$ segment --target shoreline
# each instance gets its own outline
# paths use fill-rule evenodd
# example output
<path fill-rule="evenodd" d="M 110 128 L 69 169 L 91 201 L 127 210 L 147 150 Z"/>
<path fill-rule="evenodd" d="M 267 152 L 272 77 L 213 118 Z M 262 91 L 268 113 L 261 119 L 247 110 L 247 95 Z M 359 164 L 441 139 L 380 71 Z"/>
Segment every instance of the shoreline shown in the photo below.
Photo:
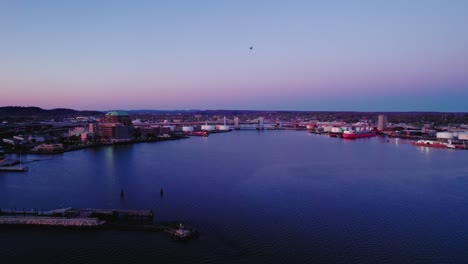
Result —
<path fill-rule="evenodd" d="M 134 140 L 118 142 L 95 142 L 83 145 L 67 147 L 63 149 L 50 151 L 44 151 L 22 150 L 5 150 L 5 154 L 61 154 L 67 152 L 78 150 L 86 149 L 97 148 L 104 146 L 125 145 L 143 143 L 153 143 L 167 141 L 171 141 L 190 138 L 188 136 L 174 135 L 169 138 L 148 139 Z"/>

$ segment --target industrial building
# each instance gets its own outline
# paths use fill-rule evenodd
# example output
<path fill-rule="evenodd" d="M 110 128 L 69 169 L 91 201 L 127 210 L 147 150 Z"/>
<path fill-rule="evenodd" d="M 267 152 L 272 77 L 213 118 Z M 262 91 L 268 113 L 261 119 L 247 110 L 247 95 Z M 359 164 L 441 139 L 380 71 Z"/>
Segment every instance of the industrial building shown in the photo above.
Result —
<path fill-rule="evenodd" d="M 142 126 L 137 128 L 142 136 L 148 138 L 155 136 L 159 136 L 168 135 L 171 133 L 171 129 L 169 127 L 157 126 L 146 127 Z"/>

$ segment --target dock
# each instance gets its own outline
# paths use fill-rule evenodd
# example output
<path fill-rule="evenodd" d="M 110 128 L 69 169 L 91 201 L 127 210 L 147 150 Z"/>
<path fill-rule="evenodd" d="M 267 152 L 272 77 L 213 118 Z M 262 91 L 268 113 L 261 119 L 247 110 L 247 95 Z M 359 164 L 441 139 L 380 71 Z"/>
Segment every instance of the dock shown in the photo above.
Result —
<path fill-rule="evenodd" d="M 89 209 L 64 208 L 62 209 L 52 210 L 46 211 L 34 209 L 30 210 L 0 209 L 0 224 L 34 225 L 53 226 L 85 226 L 94 227 L 108 225 L 118 225 L 145 224 L 152 223 L 153 219 L 153 214 L 151 210 L 131 210 L 109 209 Z"/>
<path fill-rule="evenodd" d="M 89 208 L 81 209 L 69 207 L 70 208 L 65 208 L 45 211 L 36 209 L 25 210 L 7 209 L 4 208 L 0 209 L 0 216 L 26 216 L 49 217 L 55 217 L 78 218 L 107 217 L 111 217 L 111 216 L 117 220 L 122 219 L 130 219 L 153 220 L 153 214 L 152 210 L 133 210 L 111 209 L 95 209 Z"/>
<path fill-rule="evenodd" d="M 21 160 L 3 160 L 1 161 L 0 162 L 0 171 L 15 172 L 21 172 L 28 171 L 28 168 L 21 165 Z M 12 165 L 17 165 L 15 164 L 20 164 L 20 166 L 14 166 Z"/>
<path fill-rule="evenodd" d="M 0 167 L 10 166 L 15 165 L 20 163 L 20 160 L 3 160 L 1 161 L 0 162 Z"/>
<path fill-rule="evenodd" d="M 44 211 L 36 209 L 26 210 L 27 209 L 18 210 L 14 208 L 8 209 L 0 209 L 0 227 L 38 227 L 74 229 L 106 229 L 129 230 L 156 231 L 169 233 L 173 239 L 183 241 L 198 237 L 198 232 L 185 227 L 181 224 L 171 223 L 164 223 L 154 224 L 154 215 L 152 210 L 136 210 L 114 209 L 99 209 L 87 208 L 81 209 L 69 207 L 60 209 Z"/>
<path fill-rule="evenodd" d="M 101 226 L 106 222 L 95 218 L 68 218 L 46 217 L 31 217 L 27 216 L 23 217 L 11 216 L 0 216 L 0 225 L 12 225 L 21 226 L 19 225 L 28 226 L 45 226 L 68 227 L 97 227 Z"/>
<path fill-rule="evenodd" d="M 0 171 L 15 172 L 23 172 L 28 171 L 28 167 L 0 167 Z"/>

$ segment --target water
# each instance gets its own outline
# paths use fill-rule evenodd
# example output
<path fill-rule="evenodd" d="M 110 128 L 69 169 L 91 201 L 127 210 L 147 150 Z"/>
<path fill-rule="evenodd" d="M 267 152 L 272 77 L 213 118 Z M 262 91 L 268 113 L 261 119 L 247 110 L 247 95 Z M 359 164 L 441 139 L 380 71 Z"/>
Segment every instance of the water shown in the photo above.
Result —
<path fill-rule="evenodd" d="M 67 207 L 153 209 L 157 221 L 178 221 L 189 224 L 201 232 L 201 238 L 186 243 L 176 243 L 165 233 L 133 231 L 59 231 L 0 229 L 0 263 L 146 263 L 150 261 L 165 263 L 465 263 L 468 259 L 468 151 L 420 148 L 409 145 L 406 141 L 391 139 L 389 143 L 382 138 L 347 140 L 309 134 L 303 131 L 233 131 L 204 138 L 198 137 L 176 141 L 88 149 L 50 156 L 22 155 L 30 170 L 26 173 L 0 173 L 0 208 L 34 208 L 46 210 Z M 125 190 L 125 199 L 120 199 L 120 190 Z M 160 187 L 164 188 L 164 197 L 160 197 Z"/>

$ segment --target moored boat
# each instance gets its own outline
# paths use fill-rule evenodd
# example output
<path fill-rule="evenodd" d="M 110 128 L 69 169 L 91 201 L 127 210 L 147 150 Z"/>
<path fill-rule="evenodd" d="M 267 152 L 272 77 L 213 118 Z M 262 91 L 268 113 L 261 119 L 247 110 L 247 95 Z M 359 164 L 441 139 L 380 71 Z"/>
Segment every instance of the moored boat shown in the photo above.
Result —
<path fill-rule="evenodd" d="M 466 149 L 466 147 L 464 144 L 456 143 L 452 142 L 451 140 L 445 141 L 425 140 L 419 140 L 415 142 L 413 142 L 413 145 L 420 146 L 428 147 L 441 148 L 460 149 Z"/>
<path fill-rule="evenodd" d="M 345 139 L 352 139 L 361 138 L 372 137 L 376 135 L 374 131 L 370 130 L 363 130 L 359 131 L 353 130 L 347 130 L 349 131 L 345 131 L 342 133 L 342 137 Z"/>
<path fill-rule="evenodd" d="M 190 131 L 184 132 L 185 135 L 192 136 L 199 136 L 208 137 L 208 135 L 209 135 L 207 131 L 203 130 L 204 131 Z"/>
<path fill-rule="evenodd" d="M 333 127 L 329 133 L 327 134 L 331 137 L 342 137 L 343 132 L 341 128 L 337 127 Z"/>
<path fill-rule="evenodd" d="M 413 144 L 417 146 L 433 147 L 438 148 L 445 148 L 447 147 L 447 143 L 438 141 L 430 140 L 419 140 L 413 143 Z"/>

